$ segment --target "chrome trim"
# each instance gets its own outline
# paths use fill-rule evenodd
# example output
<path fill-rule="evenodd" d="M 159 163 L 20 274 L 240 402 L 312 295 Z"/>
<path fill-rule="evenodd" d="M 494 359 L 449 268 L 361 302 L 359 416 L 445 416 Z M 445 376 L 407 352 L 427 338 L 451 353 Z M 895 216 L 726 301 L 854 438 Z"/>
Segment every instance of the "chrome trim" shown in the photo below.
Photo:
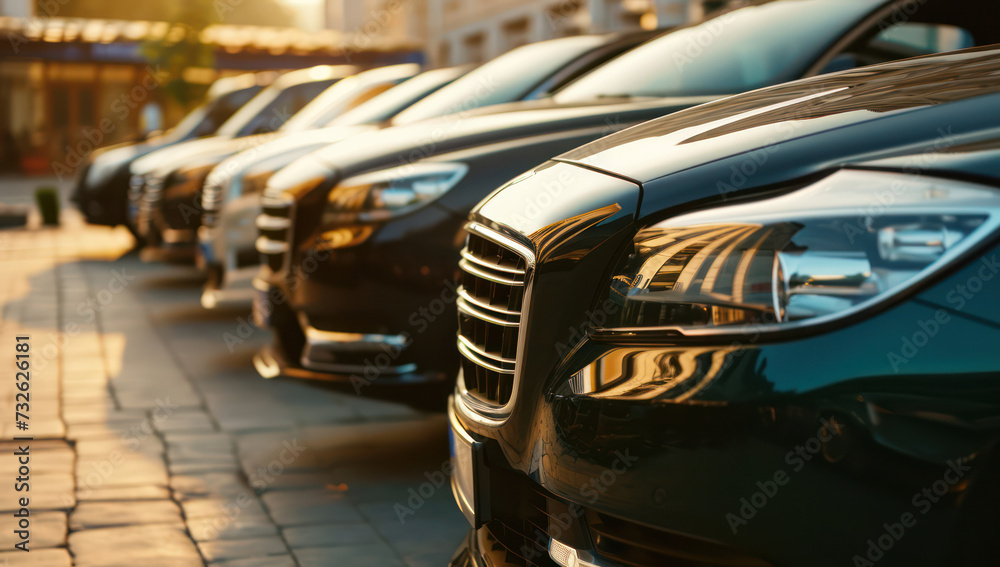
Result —
<path fill-rule="evenodd" d="M 369 352 L 373 354 L 385 353 L 389 349 L 401 351 L 409 345 L 409 339 L 406 335 L 368 334 L 320 330 L 312 326 L 304 313 L 300 313 L 298 319 L 306 339 L 300 359 L 302 366 L 308 369 L 339 373 L 363 373 L 366 369 L 366 365 L 325 362 L 312 359 L 310 355 L 315 351 L 325 351 L 331 353 L 359 353 Z M 415 362 L 378 369 L 380 374 L 404 374 L 416 372 L 417 368 Z"/>
<path fill-rule="evenodd" d="M 501 363 L 502 364 L 515 364 L 517 360 L 507 358 L 490 353 L 480 348 L 467 339 L 466 337 L 459 335 L 459 341 L 469 349 L 479 356 L 486 357 Z M 501 372 L 508 373 L 512 373 L 514 370 L 501 370 Z"/>
<path fill-rule="evenodd" d="M 536 262 L 536 258 L 534 252 L 528 247 L 502 234 L 474 221 L 467 224 L 465 228 L 469 231 L 510 249 L 522 256 L 526 261 L 526 275 L 528 269 L 533 268 Z"/>
<path fill-rule="evenodd" d="M 474 351 L 469 348 L 465 342 L 460 342 L 458 345 L 459 351 L 477 364 L 483 367 L 498 373 L 510 375 L 514 374 L 514 369 L 506 369 L 494 365 L 489 362 L 482 359 L 479 353 L 481 352 L 478 348 Z"/>
<path fill-rule="evenodd" d="M 451 475 L 450 482 L 453 495 L 460 510 L 470 523 L 475 525 L 474 494 L 470 495 L 464 494 L 458 485 L 455 475 Z M 455 412 L 452 396 L 449 396 L 447 413 L 450 427 L 456 443 L 460 442 L 468 446 L 470 452 L 476 441 L 472 438 L 458 419 Z"/>
<path fill-rule="evenodd" d="M 520 321 L 514 322 L 510 322 L 500 319 L 474 308 L 470 305 L 460 296 L 457 301 L 457 306 L 459 310 L 466 313 L 466 314 L 497 325 L 508 327 L 517 327 L 520 325 Z"/>
<path fill-rule="evenodd" d="M 521 287 L 525 284 L 521 281 L 506 279 L 500 277 L 483 271 L 462 258 L 459 263 L 459 267 L 477 276 L 492 282 L 515 287 Z"/>
<path fill-rule="evenodd" d="M 526 272 L 519 269 L 500 266 L 492 265 L 469 253 L 464 248 L 461 252 L 461 257 L 466 260 L 483 266 L 489 269 L 522 275 Z"/>
<path fill-rule="evenodd" d="M 303 367 L 307 369 L 337 374 L 363 374 L 367 368 L 365 365 L 354 365 L 318 362 L 307 359 L 307 351 L 304 351 L 300 361 Z M 379 374 L 401 375 L 414 373 L 417 369 L 417 365 L 413 363 L 403 365 L 386 367 L 379 370 Z"/>
<path fill-rule="evenodd" d="M 320 330 L 310 326 L 304 326 L 304 333 L 309 344 L 315 346 L 322 346 L 332 351 L 354 352 L 370 350 L 375 351 L 381 351 L 384 345 L 402 348 L 408 344 L 407 336 L 401 335 L 369 334 L 337 332 Z"/>
<path fill-rule="evenodd" d="M 503 425 L 510 414 L 517 400 L 523 369 L 515 363 L 512 388 L 509 401 L 502 406 L 486 405 L 469 392 L 464 383 L 464 372 L 460 370 L 457 378 L 456 389 L 457 393 L 455 406 L 465 418 L 481 425 L 494 428 Z M 527 346 L 527 311 L 526 307 L 530 306 L 534 268 L 536 264 L 536 255 L 529 247 L 477 222 L 473 221 L 466 225 L 465 229 L 470 232 L 507 248 L 520 255 L 525 261 L 524 279 L 523 283 L 524 289 L 521 305 L 518 339 L 516 360 L 522 360 Z M 458 300 L 459 307 L 465 302 L 460 296 Z"/>
<path fill-rule="evenodd" d="M 288 250 L 288 246 L 287 242 L 275 241 L 261 235 L 255 242 L 255 248 L 259 253 L 270 255 L 284 254 Z"/>
<path fill-rule="evenodd" d="M 277 217 L 265 214 L 259 214 L 255 220 L 255 227 L 261 230 L 280 230 L 289 228 L 291 225 L 291 219 L 287 218 Z"/>
<path fill-rule="evenodd" d="M 520 317 L 521 313 L 516 311 L 510 311 L 505 309 L 501 309 L 484 303 L 468 293 L 465 289 L 460 287 L 458 291 L 459 296 L 464 300 L 480 308 L 485 309 L 506 315 L 512 315 Z"/>

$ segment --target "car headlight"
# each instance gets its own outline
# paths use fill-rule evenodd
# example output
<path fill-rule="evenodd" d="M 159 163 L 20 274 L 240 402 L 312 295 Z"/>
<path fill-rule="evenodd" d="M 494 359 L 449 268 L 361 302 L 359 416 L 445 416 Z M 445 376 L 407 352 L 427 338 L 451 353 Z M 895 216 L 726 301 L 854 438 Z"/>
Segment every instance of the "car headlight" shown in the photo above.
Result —
<path fill-rule="evenodd" d="M 377 221 L 410 212 L 427 204 L 453 188 L 464 176 L 468 170 L 468 166 L 462 163 L 443 163 L 427 162 L 371 172 L 346 179 L 335 187 L 329 194 L 326 220 Z"/>
<path fill-rule="evenodd" d="M 984 186 L 950 180 L 882 172 L 842 170 L 810 185 L 781 196 L 682 215 L 641 230 L 634 239 L 631 252 L 613 278 L 606 298 L 614 304 L 603 331 L 640 331 L 654 328 L 686 334 L 736 333 L 749 324 L 762 331 L 829 321 L 865 309 L 918 283 L 994 232 L 1000 221 L 1000 191 Z"/>

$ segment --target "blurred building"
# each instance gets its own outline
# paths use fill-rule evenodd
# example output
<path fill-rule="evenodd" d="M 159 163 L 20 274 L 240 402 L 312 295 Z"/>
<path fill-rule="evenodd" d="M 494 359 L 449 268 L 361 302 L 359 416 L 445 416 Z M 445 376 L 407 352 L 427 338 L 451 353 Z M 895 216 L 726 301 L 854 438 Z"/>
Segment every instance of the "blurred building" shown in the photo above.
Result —
<path fill-rule="evenodd" d="M 166 21 L 112 20 L 81 17 L 52 17 L 34 10 L 32 0 L 0 0 L 0 107 L 0 170 L 47 174 L 71 171 L 96 147 L 137 138 L 145 131 L 144 117 L 161 116 L 163 125 L 172 125 L 197 102 L 198 96 L 219 76 L 255 70 L 287 70 L 321 64 L 349 62 L 366 68 L 401 62 L 423 62 L 421 44 L 398 42 L 395 35 L 379 36 L 363 42 L 331 29 L 312 33 L 289 27 L 270 27 L 216 23 L 197 29 Z M 155 61 L 176 55 L 189 62 L 174 70 L 188 85 L 185 98 L 174 90 Z M 217 7 L 228 1 L 237 4 L 245 0 L 217 0 L 203 4 Z M 196 50 L 194 57 L 182 51 Z M 184 48 L 184 41 L 195 42 Z"/>
<path fill-rule="evenodd" d="M 705 13 L 724 6 L 727 0 L 506 0 L 499 2 L 476 0 L 326 0 L 327 25 L 332 29 L 346 32 L 363 30 L 363 36 L 370 38 L 380 34 L 423 43 L 430 63 L 436 66 L 484 62 L 511 49 L 527 43 L 582 33 L 597 33 L 679 26 L 701 18 Z"/>

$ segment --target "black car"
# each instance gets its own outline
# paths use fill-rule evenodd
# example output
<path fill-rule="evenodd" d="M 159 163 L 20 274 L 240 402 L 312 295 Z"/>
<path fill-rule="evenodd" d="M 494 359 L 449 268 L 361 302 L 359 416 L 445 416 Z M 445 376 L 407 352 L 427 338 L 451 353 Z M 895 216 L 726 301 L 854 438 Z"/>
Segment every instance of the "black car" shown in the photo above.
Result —
<path fill-rule="evenodd" d="M 176 126 L 164 134 L 138 142 L 131 142 L 100 149 L 92 153 L 81 170 L 72 199 L 89 223 L 114 226 L 128 223 L 127 211 L 130 168 L 132 162 L 158 149 L 213 134 L 230 117 L 269 83 L 274 77 L 274 73 L 257 73 L 219 79 L 210 87 L 204 102 L 192 111 Z"/>
<path fill-rule="evenodd" d="M 210 170 L 229 155 L 260 144 L 299 112 L 313 111 L 312 105 L 358 70 L 350 65 L 322 65 L 285 73 L 241 108 L 210 137 L 189 141 L 153 152 L 132 163 L 129 194 L 131 221 L 146 247 L 143 257 L 163 259 L 193 259 L 195 250 L 196 232 L 201 216 L 197 194 Z M 401 65 L 409 75 L 416 73 L 417 65 Z"/>
<path fill-rule="evenodd" d="M 458 308 L 463 369 L 450 405 L 455 497 L 474 528 L 452 562 L 453 567 L 510 565 L 995 566 L 1000 556 L 996 511 L 1000 503 L 1000 359 L 991 348 L 1000 337 L 1000 262 L 1000 46 L 890 63 L 759 90 L 656 119 L 561 155 L 504 186 L 477 206 L 470 216 Z M 544 194 L 548 204 L 528 213 Z"/>
<path fill-rule="evenodd" d="M 260 264 L 260 256 L 254 247 L 257 234 L 252 222 L 260 213 L 260 194 L 271 175 L 306 154 L 364 131 L 414 123 L 448 114 L 467 113 L 479 108 L 496 107 L 513 101 L 532 100 L 547 96 L 577 77 L 653 36 L 655 32 L 642 31 L 619 34 L 576 36 L 533 43 L 512 50 L 470 71 L 464 68 L 431 70 L 339 116 L 323 128 L 282 137 L 238 154 L 216 167 L 206 179 L 202 196 L 204 229 L 199 229 L 199 261 L 208 268 L 209 276 L 201 303 L 207 308 L 247 301 L 252 293 L 251 283 Z M 434 91 L 442 79 L 450 83 Z M 463 75 L 451 82 L 457 72 Z"/>
<path fill-rule="evenodd" d="M 963 9 L 972 3 L 929 1 L 914 8 L 909 1 L 776 0 L 730 11 L 697 25 L 660 35 L 575 80 L 548 99 L 508 105 L 506 112 L 477 117 L 474 113 L 361 135 L 303 158 L 273 176 L 265 192 L 258 248 L 270 264 L 257 279 L 257 321 L 275 328 L 275 343 L 254 360 L 260 374 L 270 377 L 282 375 L 320 380 L 376 395 L 403 386 L 428 383 L 428 401 L 438 384 L 449 390 L 460 360 L 454 345 L 455 281 L 466 215 L 489 191 L 545 159 L 634 124 L 733 93 L 857 64 L 969 45 L 998 37 L 998 30 Z M 896 17 L 904 8 L 911 11 L 903 21 Z M 545 209 L 544 195 L 536 208 Z M 499 362 L 494 367 L 510 372 Z"/>

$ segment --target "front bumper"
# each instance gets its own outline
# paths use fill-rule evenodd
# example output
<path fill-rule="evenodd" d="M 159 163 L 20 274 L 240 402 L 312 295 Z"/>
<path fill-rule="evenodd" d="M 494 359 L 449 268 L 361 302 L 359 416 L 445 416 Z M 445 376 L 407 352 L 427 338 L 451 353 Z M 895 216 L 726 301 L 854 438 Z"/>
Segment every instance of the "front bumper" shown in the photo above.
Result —
<path fill-rule="evenodd" d="M 109 176 L 102 184 L 92 185 L 87 183 L 87 176 L 89 165 L 81 171 L 72 199 L 88 223 L 92 224 L 114 226 L 128 224 L 128 190 L 129 176 L 128 163 Z"/>
<path fill-rule="evenodd" d="M 198 228 L 197 265 L 209 275 L 202 297 L 202 305 L 209 309 L 221 306 L 243 307 L 250 304 L 254 294 L 253 281 L 259 270 L 262 258 L 254 246 L 258 235 L 254 222 L 261 212 L 260 193 L 243 194 L 235 199 L 226 200 L 227 187 L 212 187 L 206 183 L 205 188 L 206 194 L 211 191 L 214 198 L 203 207 L 202 225 Z"/>
<path fill-rule="evenodd" d="M 297 252 L 294 262 L 285 257 L 283 269 L 276 272 L 265 266 L 255 287 L 274 305 L 269 324 L 275 331 L 275 349 L 282 359 L 316 374 L 317 379 L 344 381 L 345 377 L 376 374 L 378 384 L 421 382 L 452 382 L 459 363 L 453 346 L 455 330 L 455 283 L 458 246 L 455 240 L 463 222 L 452 213 L 432 206 L 407 217 L 380 225 L 345 226 L 325 232 L 313 243 L 290 246 Z M 442 390 L 442 403 L 449 388 Z"/>
<path fill-rule="evenodd" d="M 285 303 L 281 291 L 258 278 L 253 281 L 253 321 L 259 326 L 271 327 L 276 331 L 273 345 L 265 348 L 254 357 L 254 366 L 263 378 L 286 377 L 314 381 L 353 390 L 359 394 L 363 391 L 379 394 L 381 390 L 412 387 L 441 389 L 442 397 L 452 383 L 446 373 L 421 371 L 412 360 L 413 340 L 406 334 L 366 334 L 318 329 L 311 325 L 304 314 L 291 311 Z"/>

